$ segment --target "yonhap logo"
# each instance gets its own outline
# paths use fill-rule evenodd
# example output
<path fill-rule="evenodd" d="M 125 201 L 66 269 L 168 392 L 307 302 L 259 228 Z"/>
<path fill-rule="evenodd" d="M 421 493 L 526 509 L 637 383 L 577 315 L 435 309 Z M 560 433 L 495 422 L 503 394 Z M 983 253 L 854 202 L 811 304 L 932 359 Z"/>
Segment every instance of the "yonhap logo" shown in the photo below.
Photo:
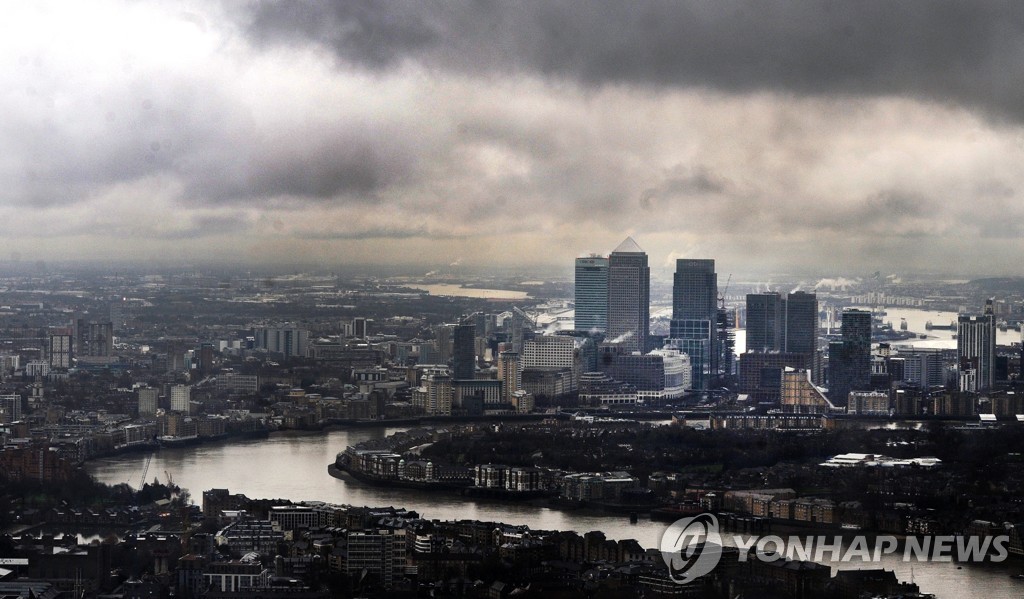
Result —
<path fill-rule="evenodd" d="M 694 517 L 681 519 L 673 523 L 662 535 L 660 550 L 669 570 L 669 576 L 675 583 L 684 584 L 712 571 L 718 564 L 722 556 L 722 539 L 718 531 L 718 520 L 713 514 L 704 513 Z"/>
<path fill-rule="evenodd" d="M 766 563 L 782 560 L 827 564 L 859 562 L 866 564 L 878 564 L 884 556 L 890 555 L 905 562 L 917 561 L 991 563 L 1002 562 L 1008 558 L 1009 535 L 952 535 L 910 536 L 900 539 L 890 535 L 858 535 L 845 537 L 840 534 L 779 537 L 775 535 L 721 535 L 716 515 L 704 513 L 697 516 L 678 520 L 668 527 L 662 535 L 660 549 L 671 579 L 678 584 L 685 584 L 711 572 L 723 558 L 723 547 L 727 545 L 740 563 L 753 558 Z"/>

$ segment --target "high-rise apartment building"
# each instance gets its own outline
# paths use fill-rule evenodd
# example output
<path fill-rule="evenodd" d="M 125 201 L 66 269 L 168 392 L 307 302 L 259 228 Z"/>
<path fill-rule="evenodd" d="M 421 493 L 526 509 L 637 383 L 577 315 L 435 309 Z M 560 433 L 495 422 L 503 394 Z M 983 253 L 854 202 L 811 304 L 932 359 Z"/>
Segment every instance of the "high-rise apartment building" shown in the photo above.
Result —
<path fill-rule="evenodd" d="M 608 261 L 608 315 L 607 338 L 614 341 L 621 341 L 629 351 L 645 351 L 649 334 L 650 286 L 650 272 L 647 255 L 631 237 L 627 237 L 610 255 Z"/>
<path fill-rule="evenodd" d="M 960 375 L 960 390 L 974 392 L 990 389 L 994 385 L 995 377 L 996 347 L 996 323 L 992 299 L 986 301 L 983 315 L 959 315 L 957 327 L 957 345 L 958 371 Z"/>
<path fill-rule="evenodd" d="M 898 356 L 903 359 L 904 369 L 904 375 L 903 380 L 908 383 L 913 384 L 925 389 L 944 385 L 946 380 L 942 349 L 930 348 L 900 347 L 898 351 Z"/>
<path fill-rule="evenodd" d="M 355 580 L 367 574 L 373 575 L 385 589 L 392 589 L 403 576 L 407 550 L 406 530 L 402 529 L 375 529 L 347 532 L 347 558 L 345 562 L 346 572 L 351 579 Z"/>
<path fill-rule="evenodd" d="M 522 384 L 521 371 L 519 363 L 519 353 L 512 351 L 503 351 L 499 354 L 498 367 L 498 377 L 502 382 L 502 395 L 503 401 L 507 402 L 511 401 L 512 394 L 522 389 Z"/>
<path fill-rule="evenodd" d="M 140 388 L 137 390 L 138 402 L 138 410 L 139 416 L 155 416 L 158 408 L 158 390 L 154 388 Z"/>
<path fill-rule="evenodd" d="M 49 341 L 47 353 L 50 369 L 68 369 L 71 365 L 72 339 L 72 334 L 62 332 L 60 333 L 54 333 L 49 336 Z"/>
<path fill-rule="evenodd" d="M 76 346 L 74 350 L 77 356 L 98 357 L 111 357 L 113 347 L 113 324 L 109 322 L 88 322 L 83 319 L 77 319 L 75 323 L 75 336 Z"/>
<path fill-rule="evenodd" d="M 577 258 L 575 262 L 575 328 L 584 331 L 606 331 L 608 320 L 609 282 L 609 259 L 605 257 L 595 256 Z"/>
<path fill-rule="evenodd" d="M 170 392 L 170 407 L 171 411 L 181 412 L 186 414 L 190 412 L 191 394 L 191 387 L 188 385 L 172 385 Z"/>
<path fill-rule="evenodd" d="M 430 368 L 425 373 L 421 381 L 421 386 L 413 391 L 412 396 L 413 405 L 421 408 L 426 415 L 452 415 L 453 391 L 452 380 L 447 368 Z"/>
<path fill-rule="evenodd" d="M 255 329 L 255 348 L 274 353 L 282 353 L 286 358 L 295 357 L 305 357 L 307 352 L 309 334 L 307 330 L 287 327 L 266 327 Z"/>

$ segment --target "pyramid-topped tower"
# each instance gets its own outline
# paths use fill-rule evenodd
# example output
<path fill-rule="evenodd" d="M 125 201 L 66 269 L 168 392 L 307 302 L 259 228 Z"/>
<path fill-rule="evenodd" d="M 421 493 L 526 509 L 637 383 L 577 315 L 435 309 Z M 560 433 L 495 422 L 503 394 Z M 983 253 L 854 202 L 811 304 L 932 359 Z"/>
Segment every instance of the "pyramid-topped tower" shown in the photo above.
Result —
<path fill-rule="evenodd" d="M 627 253 L 644 254 L 644 251 L 630 235 L 613 250 L 613 253 Z"/>
<path fill-rule="evenodd" d="M 646 352 L 649 332 L 650 290 L 650 272 L 647 255 L 631 237 L 627 237 L 611 254 L 608 261 L 608 323 L 606 339 L 622 343 L 628 351 Z"/>

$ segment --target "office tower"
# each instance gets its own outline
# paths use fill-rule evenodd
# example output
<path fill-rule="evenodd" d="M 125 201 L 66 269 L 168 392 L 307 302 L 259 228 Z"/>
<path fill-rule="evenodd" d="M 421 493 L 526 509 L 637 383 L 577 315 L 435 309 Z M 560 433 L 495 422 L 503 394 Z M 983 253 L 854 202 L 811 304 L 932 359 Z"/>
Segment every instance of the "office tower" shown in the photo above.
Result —
<path fill-rule="evenodd" d="M 673 308 L 668 345 L 690 355 L 692 370 L 692 383 L 694 389 L 706 389 L 713 378 L 718 375 L 720 359 L 719 350 L 719 320 L 717 300 L 717 276 L 713 259 L 678 259 L 673 284 Z"/>
<path fill-rule="evenodd" d="M 706 319 L 671 319 L 670 324 L 670 334 L 665 346 L 681 351 L 689 356 L 691 371 L 691 384 L 693 389 L 706 389 L 710 381 L 710 370 L 712 362 L 713 340 L 715 332 L 714 322 Z"/>
<path fill-rule="evenodd" d="M 576 390 L 582 368 L 577 356 L 577 340 L 569 336 L 539 336 L 524 343 L 524 347 L 519 364 L 521 375 L 522 388 L 535 395 L 550 397 L 566 394 Z M 538 381 L 544 386 L 537 386 Z"/>
<path fill-rule="evenodd" d="M 960 315 L 958 319 L 957 338 L 958 371 L 960 375 L 960 390 L 975 392 L 989 389 L 993 386 L 995 378 L 996 344 L 996 325 L 992 299 L 986 301 L 983 315 Z"/>
<path fill-rule="evenodd" d="M 72 337 L 70 333 L 56 333 L 50 335 L 48 349 L 49 364 L 51 369 L 66 369 L 70 368 L 71 362 L 71 353 Z"/>
<path fill-rule="evenodd" d="M 172 385 L 170 393 L 170 410 L 180 412 L 189 413 L 190 409 L 191 395 L 191 387 L 187 385 Z"/>
<path fill-rule="evenodd" d="M 604 257 L 591 256 L 578 258 L 575 262 L 575 328 L 584 331 L 606 331 L 608 319 L 609 285 L 609 259 Z"/>
<path fill-rule="evenodd" d="M 649 332 L 650 286 L 650 274 L 647 256 L 631 237 L 627 237 L 611 254 L 608 261 L 608 320 L 606 337 L 610 340 L 622 342 L 629 351 L 645 351 Z"/>
<path fill-rule="evenodd" d="M 842 313 L 841 341 L 829 344 L 829 397 L 836 406 L 846 406 L 849 391 L 870 390 L 871 362 L 871 335 L 872 321 L 870 312 L 861 310 L 847 310 Z"/>
<path fill-rule="evenodd" d="M 778 351 L 785 348 L 785 335 L 786 301 L 777 293 L 746 294 L 746 351 L 757 352 Z"/>
<path fill-rule="evenodd" d="M 818 307 L 816 294 L 799 291 L 788 294 L 785 303 L 785 340 L 784 349 L 788 352 L 813 356 L 817 350 L 818 318 Z M 807 367 L 811 368 L 810 361 Z"/>
<path fill-rule="evenodd" d="M 680 351 L 671 349 L 654 350 L 647 355 L 633 354 L 616 356 L 614 368 L 614 380 L 634 386 L 637 391 L 637 399 L 649 405 L 657 405 L 666 400 L 677 399 L 683 396 L 686 390 L 691 387 L 691 370 L 688 356 Z"/>
<path fill-rule="evenodd" d="M 711 259 L 677 259 L 673 285 L 673 306 L 672 319 L 708 320 L 715 321 L 718 306 L 717 301 L 717 275 L 715 271 L 715 261 Z"/>
<path fill-rule="evenodd" d="M 453 378 L 457 380 L 466 380 L 475 378 L 476 366 L 476 324 L 460 324 L 455 327 L 453 346 Z"/>
<path fill-rule="evenodd" d="M 138 398 L 138 410 L 139 416 L 155 416 L 158 408 L 158 390 L 154 388 L 141 388 L 137 390 Z"/>
<path fill-rule="evenodd" d="M 797 291 L 784 297 L 774 292 L 747 295 L 747 336 L 746 343 L 747 351 L 782 351 L 799 354 L 813 355 L 817 350 L 818 310 L 816 294 Z"/>
<path fill-rule="evenodd" d="M 520 362 L 520 369 L 533 368 L 574 368 L 576 341 L 573 337 L 557 335 L 559 336 L 539 336 L 524 343 L 524 347 Z"/>

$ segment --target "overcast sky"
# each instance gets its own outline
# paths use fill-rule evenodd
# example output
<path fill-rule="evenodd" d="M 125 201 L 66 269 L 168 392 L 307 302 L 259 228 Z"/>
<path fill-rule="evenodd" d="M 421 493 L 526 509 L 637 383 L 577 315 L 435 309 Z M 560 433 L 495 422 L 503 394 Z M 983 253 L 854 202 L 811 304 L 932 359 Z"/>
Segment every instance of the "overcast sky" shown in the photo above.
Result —
<path fill-rule="evenodd" d="M 342 263 L 485 264 L 565 264 L 581 253 L 608 251 L 631 234 L 660 268 L 676 257 L 716 258 L 722 273 L 834 273 L 935 271 L 976 275 L 1020 273 L 1024 246 L 1024 2 L 863 2 L 456 2 L 350 0 L 333 3 L 35 3 L 5 4 L 0 31 L 0 213 L 9 255 L 38 260 L 86 258 Z"/>

